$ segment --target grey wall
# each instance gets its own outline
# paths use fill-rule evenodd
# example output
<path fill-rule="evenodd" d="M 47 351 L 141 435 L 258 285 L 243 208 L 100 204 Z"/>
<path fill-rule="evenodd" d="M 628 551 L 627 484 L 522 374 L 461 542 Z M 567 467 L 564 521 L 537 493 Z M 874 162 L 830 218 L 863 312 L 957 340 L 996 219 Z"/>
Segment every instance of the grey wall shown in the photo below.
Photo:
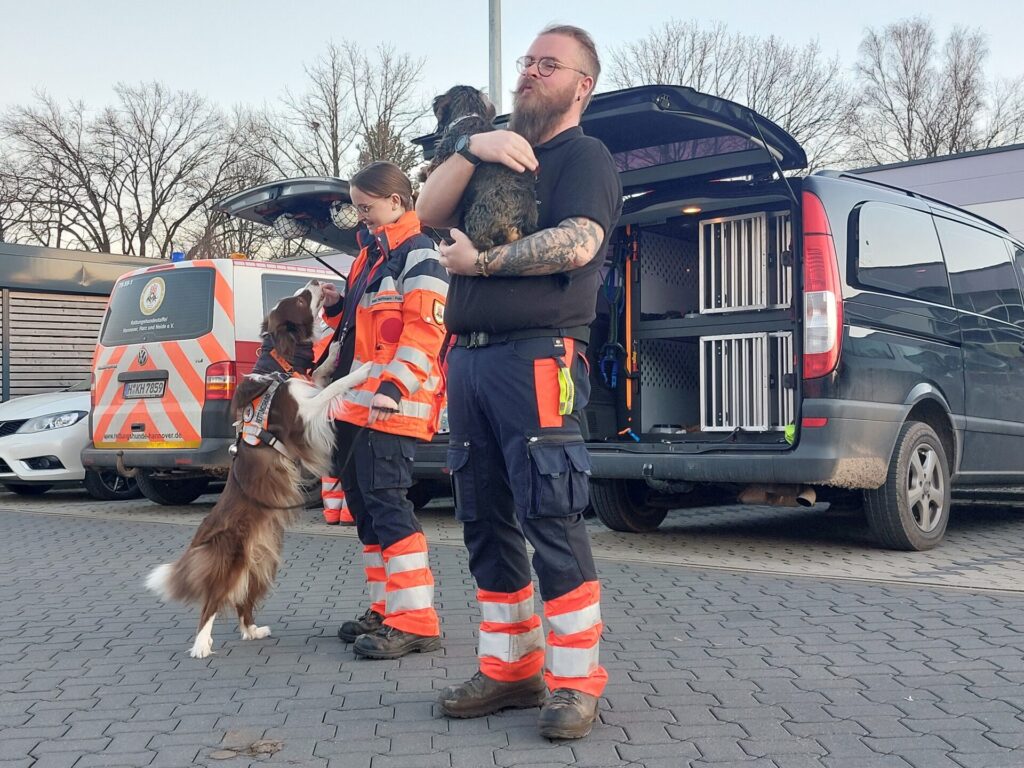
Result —
<path fill-rule="evenodd" d="M 997 151 L 901 164 L 857 171 L 858 175 L 909 189 L 968 209 L 1003 226 L 1019 239 L 1024 240 L 1024 145 L 1016 145 Z"/>

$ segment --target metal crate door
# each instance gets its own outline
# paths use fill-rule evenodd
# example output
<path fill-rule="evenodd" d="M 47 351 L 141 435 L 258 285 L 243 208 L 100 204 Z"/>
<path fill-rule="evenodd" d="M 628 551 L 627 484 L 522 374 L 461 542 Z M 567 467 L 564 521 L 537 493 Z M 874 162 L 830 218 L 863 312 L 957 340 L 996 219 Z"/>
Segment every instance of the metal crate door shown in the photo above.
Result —
<path fill-rule="evenodd" d="M 718 218 L 701 221 L 699 229 L 700 267 L 700 312 L 706 314 L 767 308 L 767 215 L 763 213 Z"/>
<path fill-rule="evenodd" d="M 769 398 L 770 382 L 768 360 L 768 333 L 709 336 L 701 338 L 700 362 L 701 372 L 701 431 L 731 431 L 738 428 L 754 431 L 767 431 L 769 427 Z"/>

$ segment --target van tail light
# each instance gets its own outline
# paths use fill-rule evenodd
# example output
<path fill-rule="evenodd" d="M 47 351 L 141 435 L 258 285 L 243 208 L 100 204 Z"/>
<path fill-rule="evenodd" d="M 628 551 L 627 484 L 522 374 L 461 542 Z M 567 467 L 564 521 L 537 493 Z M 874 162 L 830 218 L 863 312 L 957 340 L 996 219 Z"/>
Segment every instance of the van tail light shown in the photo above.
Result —
<path fill-rule="evenodd" d="M 232 400 L 236 387 L 236 361 L 226 361 L 212 364 L 207 368 L 205 378 L 205 397 L 206 401 L 217 400 Z"/>
<path fill-rule="evenodd" d="M 95 410 L 97 403 L 97 393 L 96 389 L 97 385 L 96 376 L 93 371 L 90 375 L 90 402 L 91 410 Z"/>
<path fill-rule="evenodd" d="M 842 327 L 842 295 L 836 249 L 827 216 L 821 200 L 811 192 L 802 192 L 803 223 L 803 290 L 804 314 L 802 375 L 804 379 L 818 378 L 830 374 L 837 367 L 841 349 Z"/>

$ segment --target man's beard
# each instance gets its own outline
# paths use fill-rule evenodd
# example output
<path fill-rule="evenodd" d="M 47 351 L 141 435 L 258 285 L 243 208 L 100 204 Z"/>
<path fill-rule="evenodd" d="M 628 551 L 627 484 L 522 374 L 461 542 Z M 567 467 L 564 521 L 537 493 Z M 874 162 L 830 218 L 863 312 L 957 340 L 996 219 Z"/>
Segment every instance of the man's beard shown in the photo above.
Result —
<path fill-rule="evenodd" d="M 546 138 L 550 138 L 549 134 L 558 124 L 570 109 L 575 97 L 575 87 L 567 88 L 561 92 L 554 91 L 545 94 L 535 86 L 527 95 L 517 90 L 513 98 L 513 109 L 509 122 L 509 129 L 524 137 L 532 145 L 536 145 Z"/>

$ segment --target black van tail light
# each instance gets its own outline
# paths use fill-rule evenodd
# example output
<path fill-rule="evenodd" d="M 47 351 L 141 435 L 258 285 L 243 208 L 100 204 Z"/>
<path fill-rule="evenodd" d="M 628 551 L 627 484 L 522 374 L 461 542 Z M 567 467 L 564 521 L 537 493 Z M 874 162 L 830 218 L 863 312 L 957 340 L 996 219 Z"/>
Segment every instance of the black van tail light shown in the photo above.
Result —
<path fill-rule="evenodd" d="M 828 219 L 822 201 L 810 191 L 803 191 L 802 196 L 803 240 L 803 296 L 804 314 L 802 375 L 804 379 L 820 378 L 834 371 L 839 361 L 842 333 L 842 295 L 836 250 Z"/>
<path fill-rule="evenodd" d="M 225 361 L 212 364 L 207 368 L 205 378 L 205 401 L 218 400 L 232 400 L 236 387 L 236 361 Z"/>

